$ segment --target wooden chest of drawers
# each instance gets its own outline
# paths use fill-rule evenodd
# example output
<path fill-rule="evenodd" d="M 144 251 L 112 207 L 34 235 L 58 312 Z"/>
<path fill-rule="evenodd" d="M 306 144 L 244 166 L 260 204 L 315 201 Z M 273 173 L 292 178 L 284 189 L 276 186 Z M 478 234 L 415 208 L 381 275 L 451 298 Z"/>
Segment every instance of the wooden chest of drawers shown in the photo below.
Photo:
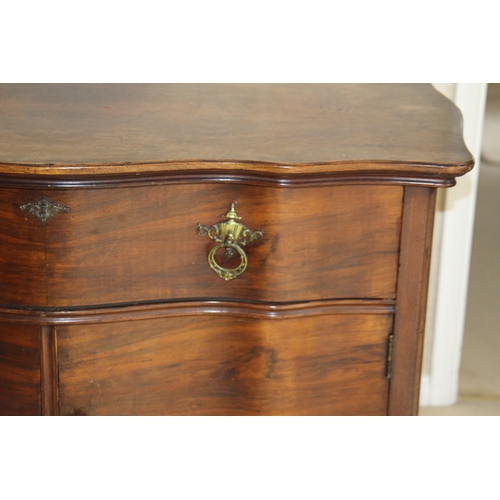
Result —
<path fill-rule="evenodd" d="M 411 415 L 417 408 L 429 259 L 436 188 L 454 185 L 454 178 L 472 169 L 473 161 L 461 139 L 461 113 L 448 101 L 428 85 L 1 85 L 0 90 L 0 414 L 31 415 Z"/>

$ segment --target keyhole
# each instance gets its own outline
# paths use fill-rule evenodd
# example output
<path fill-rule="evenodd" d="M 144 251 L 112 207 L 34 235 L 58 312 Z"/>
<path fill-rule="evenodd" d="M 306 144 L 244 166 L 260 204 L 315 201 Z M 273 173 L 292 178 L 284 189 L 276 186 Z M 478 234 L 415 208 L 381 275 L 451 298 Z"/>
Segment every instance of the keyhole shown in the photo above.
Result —
<path fill-rule="evenodd" d="M 47 211 L 48 205 L 47 201 L 43 200 L 42 201 L 40 205 L 41 209 L 40 211 L 40 215 L 45 218 L 48 214 L 48 209 Z"/>

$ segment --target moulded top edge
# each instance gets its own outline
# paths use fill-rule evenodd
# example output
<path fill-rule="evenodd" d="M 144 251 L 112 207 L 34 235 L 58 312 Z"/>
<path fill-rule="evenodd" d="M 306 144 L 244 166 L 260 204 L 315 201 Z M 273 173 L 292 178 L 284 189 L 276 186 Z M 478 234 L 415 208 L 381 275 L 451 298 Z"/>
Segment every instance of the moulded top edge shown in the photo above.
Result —
<path fill-rule="evenodd" d="M 450 179 L 465 174 L 473 168 L 475 161 L 471 158 L 468 163 L 448 165 L 432 165 L 420 163 L 407 163 L 372 161 L 333 162 L 329 164 L 282 165 L 262 162 L 224 161 L 197 161 L 129 164 L 61 165 L 31 165 L 0 163 L 0 174 L 12 178 L 24 178 L 28 176 L 48 179 L 91 178 L 95 180 L 106 177 L 120 178 L 133 177 L 141 178 L 150 174 L 154 176 L 172 176 L 180 173 L 186 177 L 219 176 L 229 175 L 240 176 L 248 175 L 265 178 L 296 178 L 308 176 L 318 178 L 336 178 L 373 175 L 383 175 L 387 177 L 409 178 L 420 177 L 430 179 Z"/>

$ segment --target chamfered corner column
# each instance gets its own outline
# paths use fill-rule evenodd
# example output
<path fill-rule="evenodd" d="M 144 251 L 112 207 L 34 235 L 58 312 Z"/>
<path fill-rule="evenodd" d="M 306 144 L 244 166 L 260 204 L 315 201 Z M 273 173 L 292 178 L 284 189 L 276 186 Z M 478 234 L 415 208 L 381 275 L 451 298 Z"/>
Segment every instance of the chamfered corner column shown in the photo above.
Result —
<path fill-rule="evenodd" d="M 420 382 L 423 350 L 423 343 L 433 225 L 434 221 L 436 192 L 436 188 L 406 187 L 404 197 L 399 269 L 394 326 L 394 336 L 392 368 L 388 415 L 417 415 L 418 411 Z"/>
<path fill-rule="evenodd" d="M 41 326 L 40 354 L 41 388 L 41 411 L 42 415 L 49 416 L 59 415 L 58 371 L 57 348 L 57 332 L 55 326 Z"/>

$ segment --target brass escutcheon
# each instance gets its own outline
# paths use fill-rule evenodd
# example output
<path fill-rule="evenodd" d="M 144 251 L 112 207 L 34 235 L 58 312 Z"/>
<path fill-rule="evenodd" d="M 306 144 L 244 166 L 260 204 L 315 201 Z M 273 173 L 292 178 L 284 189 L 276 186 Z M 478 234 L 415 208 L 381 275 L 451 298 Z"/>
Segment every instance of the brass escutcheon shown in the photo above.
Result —
<path fill-rule="evenodd" d="M 208 254 L 208 262 L 211 269 L 220 277 L 226 281 L 233 279 L 239 276 L 246 270 L 248 262 L 248 258 L 242 247 L 254 241 L 262 240 L 263 236 L 263 230 L 252 231 L 237 221 L 241 219 L 235 211 L 235 203 L 233 202 L 230 209 L 224 217 L 229 220 L 219 222 L 211 226 L 206 226 L 200 223 L 198 225 L 198 235 L 203 236 L 207 236 L 218 243 Z M 232 269 L 228 269 L 221 266 L 216 262 L 215 257 L 216 252 L 222 248 L 226 248 L 226 255 L 232 255 L 236 252 L 239 254 L 241 261 L 237 267 Z"/>
<path fill-rule="evenodd" d="M 34 215 L 41 221 L 44 223 L 48 221 L 53 216 L 60 212 L 69 212 L 69 207 L 54 203 L 48 199 L 44 196 L 37 201 L 28 203 L 19 206 L 20 210 L 28 211 L 30 213 Z"/>

